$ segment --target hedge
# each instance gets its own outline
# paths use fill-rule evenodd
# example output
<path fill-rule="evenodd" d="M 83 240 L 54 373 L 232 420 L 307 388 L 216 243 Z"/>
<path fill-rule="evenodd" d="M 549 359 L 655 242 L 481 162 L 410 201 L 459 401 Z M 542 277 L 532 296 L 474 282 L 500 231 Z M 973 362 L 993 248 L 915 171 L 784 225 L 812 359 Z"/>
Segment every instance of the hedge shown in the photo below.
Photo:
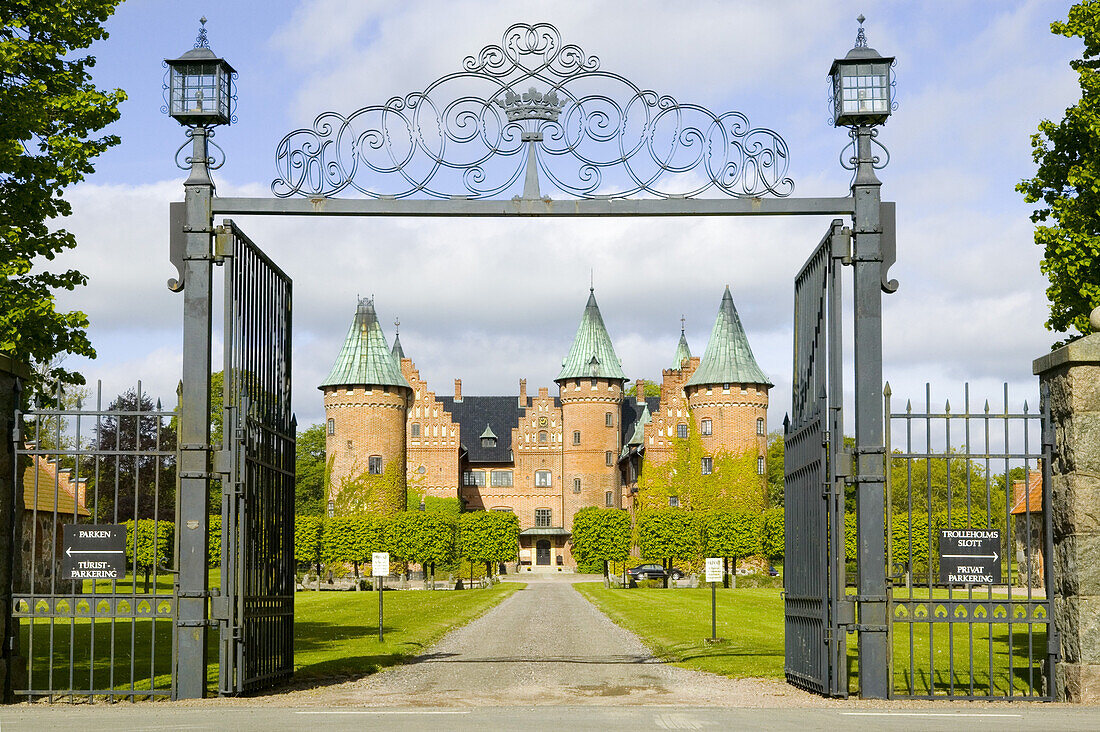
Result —
<path fill-rule="evenodd" d="M 136 563 L 137 568 L 148 572 L 157 567 L 170 567 L 174 542 L 174 523 L 170 521 L 155 521 L 151 519 L 138 519 L 135 526 L 135 520 L 126 521 L 126 554 L 129 567 Z"/>

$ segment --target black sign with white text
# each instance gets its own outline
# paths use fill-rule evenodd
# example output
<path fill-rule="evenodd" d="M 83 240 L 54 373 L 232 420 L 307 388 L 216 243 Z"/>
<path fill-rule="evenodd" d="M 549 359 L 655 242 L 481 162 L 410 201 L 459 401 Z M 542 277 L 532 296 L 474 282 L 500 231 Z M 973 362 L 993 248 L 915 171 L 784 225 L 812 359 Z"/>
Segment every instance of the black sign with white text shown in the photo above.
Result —
<path fill-rule="evenodd" d="M 940 560 L 939 571 L 939 581 L 943 584 L 1001 584 L 1001 536 L 999 530 L 983 529 L 951 529 L 940 530 L 939 545 Z"/>
<path fill-rule="evenodd" d="M 126 573 L 126 527 L 122 525 L 63 525 L 63 551 L 61 573 L 61 579 L 66 580 L 105 579 L 122 579 Z"/>

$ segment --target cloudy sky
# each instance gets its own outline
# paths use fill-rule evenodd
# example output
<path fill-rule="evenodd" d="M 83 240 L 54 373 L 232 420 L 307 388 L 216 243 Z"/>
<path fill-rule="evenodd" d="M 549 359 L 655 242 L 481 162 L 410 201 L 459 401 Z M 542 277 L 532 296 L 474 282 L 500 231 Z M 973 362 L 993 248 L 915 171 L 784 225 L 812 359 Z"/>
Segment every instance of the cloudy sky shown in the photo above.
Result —
<path fill-rule="evenodd" d="M 182 296 L 168 292 L 168 201 L 182 199 L 182 175 L 172 156 L 185 137 L 178 124 L 161 114 L 162 59 L 191 49 L 200 15 L 206 13 L 211 46 L 238 70 L 239 122 L 216 132 L 228 160 L 216 174 L 219 195 L 269 195 L 278 140 L 328 110 L 345 113 L 423 88 L 437 78 L 460 69 L 463 58 L 501 40 L 502 31 L 516 21 L 554 23 L 564 38 L 640 86 L 718 111 L 737 110 L 787 139 L 795 196 L 845 196 L 850 174 L 837 163 L 848 136 L 828 125 L 826 72 L 852 45 L 861 11 L 871 46 L 897 58 L 897 111 L 880 133 L 892 159 L 881 175 L 884 199 L 898 202 L 898 293 L 884 298 L 884 373 L 901 397 L 922 395 L 929 380 L 938 399 L 960 397 L 964 380 L 978 399 L 999 394 L 1006 380 L 1021 400 L 1038 392 L 1030 363 L 1057 338 L 1043 328 L 1047 307 L 1026 205 L 1013 186 L 1033 171 L 1028 138 L 1041 118 L 1058 118 L 1079 92 L 1068 63 L 1082 44 L 1049 34 L 1049 23 L 1066 16 L 1069 2 L 662 2 L 373 2 L 348 0 L 182 3 L 165 0 L 129 0 L 108 23 L 110 39 L 95 46 L 97 84 L 125 89 L 129 97 L 115 126 L 123 143 L 102 156 L 95 175 L 67 192 L 75 214 L 64 224 L 77 234 L 80 247 L 60 260 L 89 274 L 89 286 L 59 298 L 63 307 L 87 311 L 98 360 L 66 362 L 113 394 L 140 377 L 149 392 L 171 404 L 180 369 Z M 823 233 L 830 218 L 523 220 L 236 218 L 245 230 L 294 278 L 294 402 L 300 425 L 321 420 L 319 384 L 335 357 L 360 295 L 373 295 L 391 343 L 394 317 L 400 317 L 402 342 L 433 390 L 446 395 L 460 377 L 466 394 L 513 394 L 525 376 L 529 389 L 551 386 L 579 321 L 591 276 L 608 329 L 629 378 L 657 378 L 673 357 L 682 314 L 693 353 L 702 354 L 725 284 L 729 284 L 759 363 L 775 383 L 769 425 L 777 429 L 790 405 L 792 278 Z"/>

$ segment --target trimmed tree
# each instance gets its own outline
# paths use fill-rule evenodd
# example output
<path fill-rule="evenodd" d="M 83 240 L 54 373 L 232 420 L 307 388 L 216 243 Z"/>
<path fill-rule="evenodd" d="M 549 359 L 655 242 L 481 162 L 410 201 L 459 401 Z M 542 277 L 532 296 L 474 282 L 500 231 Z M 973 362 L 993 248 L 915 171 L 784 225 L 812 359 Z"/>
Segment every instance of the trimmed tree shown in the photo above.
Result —
<path fill-rule="evenodd" d="M 452 563 L 455 557 L 456 525 L 452 517 L 444 513 L 413 510 L 399 514 L 390 521 L 388 531 L 390 549 L 400 559 L 420 563 L 424 569 L 426 587 L 430 568 L 434 588 L 435 565 Z"/>
<path fill-rule="evenodd" d="M 492 564 L 516 559 L 518 548 L 519 522 L 517 516 L 509 511 L 476 511 L 462 514 L 459 520 L 459 544 L 461 557 L 471 562 L 484 562 L 487 576 L 492 576 Z"/>
<path fill-rule="evenodd" d="M 609 585 L 608 561 L 623 561 L 628 558 L 631 542 L 631 524 L 629 515 L 623 510 L 612 508 L 586 507 L 576 513 L 573 520 L 572 531 L 573 552 L 581 563 L 595 560 L 602 561 L 605 586 Z"/>
<path fill-rule="evenodd" d="M 777 507 L 765 511 L 763 515 L 761 542 L 762 553 L 770 560 L 783 558 L 785 551 L 785 516 L 783 507 Z"/>
<path fill-rule="evenodd" d="M 321 517 L 305 516 L 297 516 L 295 520 L 295 542 L 294 546 L 295 560 L 299 563 L 309 566 L 316 566 L 318 577 L 318 590 L 320 585 L 321 565 L 321 543 L 324 521 Z"/>
<path fill-rule="evenodd" d="M 368 516 L 343 516 L 329 519 L 325 525 L 321 540 L 320 556 L 324 563 L 335 562 L 352 563 L 356 579 L 359 579 L 359 565 L 369 561 L 373 552 L 382 550 L 385 543 L 385 528 L 383 520 Z"/>
<path fill-rule="evenodd" d="M 639 512 L 637 527 L 639 549 L 643 557 L 661 559 L 666 568 L 664 587 L 668 587 L 668 574 L 671 570 L 671 561 L 677 559 L 693 559 L 698 557 L 700 545 L 700 536 L 697 523 L 698 514 L 683 509 L 671 508 L 665 508 Z"/>
<path fill-rule="evenodd" d="M 736 568 L 738 559 L 757 554 L 761 551 L 761 534 L 764 520 L 760 515 L 740 512 L 714 511 L 705 516 L 702 536 L 704 549 L 707 556 L 721 556 L 727 565 L 725 586 L 731 586 L 730 577 L 733 577 L 732 586 L 736 587 Z"/>
<path fill-rule="evenodd" d="M 155 521 L 150 519 L 126 520 L 126 550 L 127 562 L 130 567 L 135 567 L 144 574 L 144 593 L 149 594 L 150 574 L 156 567 L 167 567 L 170 562 L 174 539 L 174 524 L 170 521 Z"/>

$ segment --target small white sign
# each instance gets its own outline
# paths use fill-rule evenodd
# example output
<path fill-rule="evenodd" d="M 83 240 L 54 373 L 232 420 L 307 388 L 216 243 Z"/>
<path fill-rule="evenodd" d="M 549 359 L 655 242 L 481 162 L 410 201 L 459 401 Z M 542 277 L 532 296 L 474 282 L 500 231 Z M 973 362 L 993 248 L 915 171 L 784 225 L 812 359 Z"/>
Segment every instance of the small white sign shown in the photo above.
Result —
<path fill-rule="evenodd" d="M 372 575 L 378 577 L 383 577 L 389 574 L 389 552 L 372 553 Z"/>
<path fill-rule="evenodd" d="M 723 578 L 723 558 L 706 558 L 705 571 L 705 582 L 721 582 Z"/>

